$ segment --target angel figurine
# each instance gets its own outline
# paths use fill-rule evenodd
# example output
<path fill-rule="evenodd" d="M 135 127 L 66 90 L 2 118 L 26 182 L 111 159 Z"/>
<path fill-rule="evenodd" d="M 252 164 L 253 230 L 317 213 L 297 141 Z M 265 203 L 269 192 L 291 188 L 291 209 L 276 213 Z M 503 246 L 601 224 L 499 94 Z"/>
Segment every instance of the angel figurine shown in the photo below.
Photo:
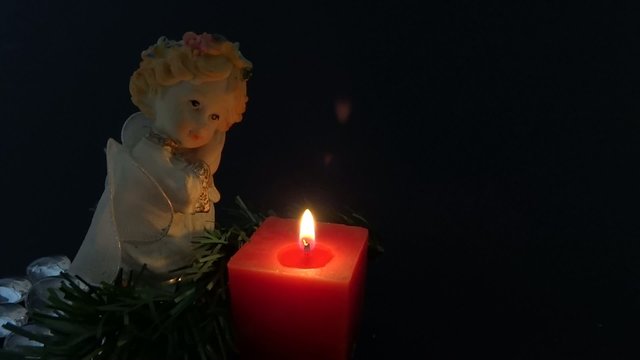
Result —
<path fill-rule="evenodd" d="M 69 272 L 93 284 L 113 281 L 119 270 L 138 271 L 146 264 L 148 277 L 161 282 L 178 277 L 172 270 L 191 265 L 194 257 L 191 240 L 205 234 L 205 229 L 213 229 L 215 217 L 214 204 L 220 200 L 220 194 L 213 182 L 213 177 L 219 165 L 227 131 L 233 124 L 241 121 L 247 103 L 246 82 L 251 74 L 252 64 L 240 53 L 238 43 L 233 43 L 218 35 L 186 32 L 181 41 L 173 41 L 163 37 L 142 53 L 140 65 L 131 77 L 129 86 L 132 102 L 140 109 L 125 121 L 121 131 L 121 143 L 111 138 L 106 144 L 107 175 L 104 189 L 83 242 L 72 262 Z"/>

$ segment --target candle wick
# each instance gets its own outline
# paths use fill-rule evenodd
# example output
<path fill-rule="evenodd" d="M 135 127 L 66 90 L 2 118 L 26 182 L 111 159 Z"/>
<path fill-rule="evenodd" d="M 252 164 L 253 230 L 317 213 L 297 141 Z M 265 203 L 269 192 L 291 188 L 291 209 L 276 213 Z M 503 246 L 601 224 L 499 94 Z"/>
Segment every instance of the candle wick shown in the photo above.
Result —
<path fill-rule="evenodd" d="M 310 252 L 310 242 L 306 239 L 308 238 L 303 237 L 302 239 L 302 243 L 304 248 L 304 252 L 305 254 L 309 254 Z"/>

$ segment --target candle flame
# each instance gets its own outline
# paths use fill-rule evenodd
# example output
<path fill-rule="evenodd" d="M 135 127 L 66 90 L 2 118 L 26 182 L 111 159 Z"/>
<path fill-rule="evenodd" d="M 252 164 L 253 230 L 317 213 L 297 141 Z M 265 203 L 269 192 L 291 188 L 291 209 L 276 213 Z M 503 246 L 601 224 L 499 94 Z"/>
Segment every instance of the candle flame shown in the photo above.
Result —
<path fill-rule="evenodd" d="M 313 216 L 309 209 L 306 209 L 303 214 L 301 220 L 300 224 L 299 243 L 300 247 L 306 252 L 312 250 L 315 246 L 315 224 Z"/>

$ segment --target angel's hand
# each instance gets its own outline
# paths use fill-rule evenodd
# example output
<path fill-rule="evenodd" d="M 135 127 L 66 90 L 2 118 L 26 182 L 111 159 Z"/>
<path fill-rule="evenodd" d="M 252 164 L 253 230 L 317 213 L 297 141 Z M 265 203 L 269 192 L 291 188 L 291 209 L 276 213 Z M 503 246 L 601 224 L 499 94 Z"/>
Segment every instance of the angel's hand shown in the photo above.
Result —
<path fill-rule="evenodd" d="M 211 171 L 211 175 L 215 173 L 219 166 L 220 161 L 223 147 L 225 142 L 226 133 L 221 131 L 217 131 L 209 142 L 205 145 L 201 147 L 196 150 L 196 157 L 201 160 L 207 163 Z"/>

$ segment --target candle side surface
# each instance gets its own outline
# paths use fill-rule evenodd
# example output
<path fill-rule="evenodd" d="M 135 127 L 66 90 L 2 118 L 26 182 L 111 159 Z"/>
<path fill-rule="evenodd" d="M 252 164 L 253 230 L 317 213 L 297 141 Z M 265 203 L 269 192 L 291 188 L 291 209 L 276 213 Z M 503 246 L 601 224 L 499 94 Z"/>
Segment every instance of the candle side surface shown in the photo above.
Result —
<path fill-rule="evenodd" d="M 326 265 L 316 268 L 299 268 L 283 266 L 278 259 L 278 251 L 296 242 L 298 226 L 296 220 L 271 217 L 266 219 L 247 244 L 240 249 L 228 262 L 229 286 L 236 337 L 242 358 L 313 359 L 348 359 L 351 352 L 359 319 L 364 285 L 368 231 L 363 228 L 339 224 L 317 223 L 317 242 L 331 250 L 333 256 Z"/>

